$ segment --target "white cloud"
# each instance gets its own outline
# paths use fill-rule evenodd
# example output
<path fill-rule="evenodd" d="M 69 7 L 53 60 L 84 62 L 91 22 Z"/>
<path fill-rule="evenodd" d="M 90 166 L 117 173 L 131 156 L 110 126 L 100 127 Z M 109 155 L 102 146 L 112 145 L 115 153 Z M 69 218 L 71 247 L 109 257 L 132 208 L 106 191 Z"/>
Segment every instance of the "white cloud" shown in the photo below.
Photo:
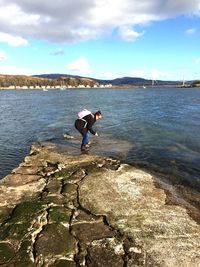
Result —
<path fill-rule="evenodd" d="M 130 26 L 123 26 L 119 28 L 119 35 L 121 38 L 122 39 L 126 41 L 134 41 L 138 38 L 144 34 L 144 32 L 139 33 L 139 32 L 134 31 Z"/>
<path fill-rule="evenodd" d="M 74 61 L 67 64 L 67 68 L 68 70 L 78 74 L 83 74 L 81 75 L 88 74 L 91 72 L 89 63 L 88 62 L 86 58 L 84 57 L 79 57 L 78 59 Z"/>
<path fill-rule="evenodd" d="M 8 57 L 6 53 L 7 52 L 5 52 L 1 50 L 0 51 L 0 61 L 8 59 Z"/>
<path fill-rule="evenodd" d="M 196 32 L 197 31 L 196 28 L 191 28 L 189 29 L 188 29 L 184 32 L 188 35 L 194 35 Z"/>
<path fill-rule="evenodd" d="M 113 30 L 120 29 L 124 27 L 128 27 L 126 31 L 121 31 L 121 37 L 126 40 L 133 40 L 141 35 L 133 30 L 138 24 L 143 26 L 149 23 L 186 14 L 193 14 L 200 15 L 200 0 L 194 0 L 190 1 L 186 0 L 165 0 L 156 0 L 152 1 L 146 0 L 141 1 L 135 0 L 75 0 L 57 0 L 59 1 L 39 0 L 0 0 L 0 27 L 1 31 L 12 36 L 18 36 L 24 39 L 34 38 L 46 40 L 52 42 L 60 43 L 77 42 L 99 37 L 103 35 L 112 33 Z"/>
<path fill-rule="evenodd" d="M 0 73 L 3 74 L 18 75 L 31 75 L 31 71 L 26 69 L 15 67 L 17 66 L 11 65 L 2 65 L 4 66 L 0 66 Z"/>
<path fill-rule="evenodd" d="M 158 69 L 151 69 L 150 72 L 150 79 L 155 80 L 163 79 L 167 79 L 169 76 L 169 74 L 163 72 Z"/>
<path fill-rule="evenodd" d="M 0 33 L 0 42 L 4 42 L 8 44 L 10 46 L 16 47 L 23 46 L 27 45 L 28 43 L 28 41 L 21 37 L 17 36 L 13 36 L 9 34 L 1 32 Z"/>

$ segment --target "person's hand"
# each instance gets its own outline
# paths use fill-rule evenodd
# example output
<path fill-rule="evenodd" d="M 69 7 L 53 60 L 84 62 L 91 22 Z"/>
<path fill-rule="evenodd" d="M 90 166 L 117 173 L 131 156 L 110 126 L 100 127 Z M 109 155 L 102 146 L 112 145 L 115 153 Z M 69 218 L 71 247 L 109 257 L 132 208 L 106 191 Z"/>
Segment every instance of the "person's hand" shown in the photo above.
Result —
<path fill-rule="evenodd" d="M 98 136 L 98 133 L 96 131 L 95 136 Z"/>

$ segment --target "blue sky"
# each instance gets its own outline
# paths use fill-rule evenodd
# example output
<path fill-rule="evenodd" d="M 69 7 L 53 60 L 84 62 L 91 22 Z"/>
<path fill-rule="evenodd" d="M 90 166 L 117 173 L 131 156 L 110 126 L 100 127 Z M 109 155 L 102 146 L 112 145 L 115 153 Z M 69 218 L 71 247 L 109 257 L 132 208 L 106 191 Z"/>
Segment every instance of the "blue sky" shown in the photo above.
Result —
<path fill-rule="evenodd" d="M 103 79 L 110 79 L 127 76 L 166 80 L 189 80 L 200 79 L 200 0 L 117 0 L 59 0 L 55 1 L 43 0 L 0 0 L 0 74 L 22 74 L 29 75 L 49 73 L 60 73 L 84 76 Z"/>

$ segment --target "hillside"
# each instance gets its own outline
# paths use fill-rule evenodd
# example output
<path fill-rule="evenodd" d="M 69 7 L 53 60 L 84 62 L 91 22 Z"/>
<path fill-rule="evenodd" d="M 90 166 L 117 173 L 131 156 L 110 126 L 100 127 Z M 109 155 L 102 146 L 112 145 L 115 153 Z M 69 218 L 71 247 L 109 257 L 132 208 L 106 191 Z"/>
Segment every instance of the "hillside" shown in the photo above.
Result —
<path fill-rule="evenodd" d="M 52 75 L 47 75 L 48 77 L 37 76 L 13 75 L 0 75 L 0 87 L 2 88 L 15 87 L 37 87 L 48 86 L 52 87 L 59 86 L 69 86 L 76 87 L 81 85 L 93 87 L 97 83 L 95 80 L 87 78 L 77 77 L 64 77 L 61 75 L 49 77 Z"/>
<path fill-rule="evenodd" d="M 111 84 L 116 87 L 125 86 L 152 86 L 152 80 L 142 78 L 134 77 L 126 77 L 118 78 L 110 80 L 103 80 L 86 77 L 77 76 L 66 74 L 43 74 L 39 75 L 30 76 L 22 75 L 0 75 L 0 88 L 19 88 L 23 87 L 24 89 L 28 87 L 29 88 L 33 88 L 50 87 L 52 88 L 60 86 L 81 87 L 95 87 L 101 85 L 106 85 Z M 158 81 L 153 81 L 153 85 L 158 86 L 181 86 L 183 81 L 170 81 L 156 80 Z M 187 86 L 191 84 L 196 86 L 195 81 L 188 81 L 184 84 Z"/>
<path fill-rule="evenodd" d="M 94 80 L 100 84 L 104 85 L 107 84 L 111 84 L 115 86 L 151 86 L 152 84 L 152 80 L 142 78 L 134 77 L 121 77 L 123 78 L 119 78 L 108 80 L 107 80 L 88 78 Z M 46 78 L 57 79 L 61 77 L 65 77 L 70 78 L 68 77 L 78 78 L 82 78 L 79 76 L 75 76 L 67 74 L 42 74 L 40 75 L 36 75 L 33 77 L 39 77 Z M 182 83 L 182 81 L 169 81 L 157 80 L 153 82 L 154 85 L 159 86 L 159 85 L 162 86 L 164 85 L 169 86 L 181 85 Z M 191 82 L 189 81 L 185 84 L 190 84 Z"/>

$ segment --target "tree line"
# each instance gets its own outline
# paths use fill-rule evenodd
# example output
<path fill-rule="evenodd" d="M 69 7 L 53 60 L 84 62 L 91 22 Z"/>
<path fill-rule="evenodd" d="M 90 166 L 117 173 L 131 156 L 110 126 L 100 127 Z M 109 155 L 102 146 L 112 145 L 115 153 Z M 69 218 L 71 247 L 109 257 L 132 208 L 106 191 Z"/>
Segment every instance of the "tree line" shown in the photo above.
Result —
<path fill-rule="evenodd" d="M 21 86 L 19 87 L 25 86 L 29 87 L 31 86 L 35 87 L 36 86 L 71 86 L 76 87 L 80 85 L 88 86 L 86 85 L 88 85 L 92 87 L 96 84 L 96 81 L 91 79 L 85 78 L 62 77 L 56 79 L 38 78 L 29 76 L 21 75 L 0 75 L 0 87 L 4 87 L 4 88 L 12 86 Z"/>

